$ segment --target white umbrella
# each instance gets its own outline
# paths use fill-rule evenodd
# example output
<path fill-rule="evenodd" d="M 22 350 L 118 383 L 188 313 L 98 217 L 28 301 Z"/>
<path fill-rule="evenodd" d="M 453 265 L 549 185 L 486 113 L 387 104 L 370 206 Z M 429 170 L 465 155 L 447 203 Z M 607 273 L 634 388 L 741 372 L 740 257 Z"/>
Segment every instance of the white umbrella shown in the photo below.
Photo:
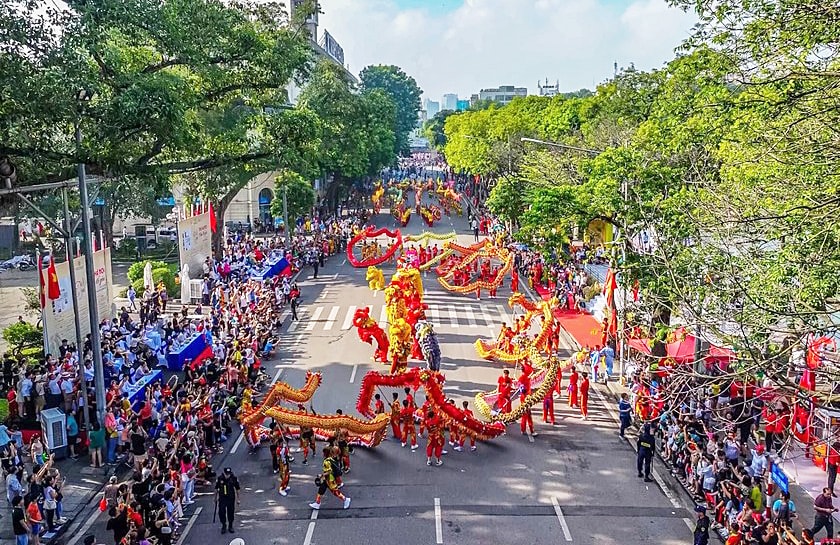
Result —
<path fill-rule="evenodd" d="M 189 267 L 188 263 L 183 263 L 182 269 L 180 273 L 181 293 L 181 300 L 182 304 L 187 305 L 190 303 L 190 284 Z"/>
<path fill-rule="evenodd" d="M 152 269 L 151 262 L 147 262 L 144 268 L 143 279 L 144 277 L 144 289 L 150 291 L 154 291 L 154 283 L 152 273 Z"/>

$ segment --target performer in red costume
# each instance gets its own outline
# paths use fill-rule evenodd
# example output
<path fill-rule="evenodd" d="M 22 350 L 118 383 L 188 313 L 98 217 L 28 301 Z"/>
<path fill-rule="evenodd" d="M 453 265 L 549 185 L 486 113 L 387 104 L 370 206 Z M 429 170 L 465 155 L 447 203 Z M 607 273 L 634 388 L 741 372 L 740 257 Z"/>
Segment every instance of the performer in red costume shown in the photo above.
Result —
<path fill-rule="evenodd" d="M 520 403 L 525 403 L 527 396 L 531 393 L 530 366 L 524 364 L 522 373 L 518 379 L 518 383 L 520 396 Z M 530 432 L 533 437 L 537 435 L 534 431 L 533 419 L 532 418 L 530 408 L 529 408 L 523 413 L 520 424 L 522 435 L 526 434 L 526 427 L 530 428 Z"/>
<path fill-rule="evenodd" d="M 569 407 L 578 407 L 578 374 L 575 368 L 573 368 L 569 378 L 568 395 L 568 399 Z"/>
<path fill-rule="evenodd" d="M 401 405 L 400 404 L 397 392 L 393 392 L 393 400 L 391 404 L 391 408 L 390 421 L 394 437 L 402 442 L 403 438 L 400 426 Z"/>
<path fill-rule="evenodd" d="M 441 458 L 444 440 L 443 431 L 443 424 L 440 418 L 433 411 L 429 411 L 426 415 L 425 420 L 425 425 L 428 431 L 428 438 L 426 451 L 427 457 L 427 465 L 432 466 L 432 456 L 436 457 L 435 465 L 439 466 L 443 465 Z"/>
<path fill-rule="evenodd" d="M 488 279 L 491 282 L 495 283 L 498 279 L 499 275 L 500 267 L 496 266 Z M 497 293 L 497 287 L 491 287 L 489 290 L 489 294 L 491 298 L 495 298 Z"/>
<path fill-rule="evenodd" d="M 554 400 L 553 398 L 554 390 L 553 388 L 547 392 L 543 400 L 543 414 L 542 419 L 544 423 L 549 423 L 549 420 L 552 425 L 556 425 L 556 422 L 554 412 Z"/>
<path fill-rule="evenodd" d="M 463 412 L 466 417 L 473 417 L 473 412 L 469 408 L 469 404 L 466 400 L 462 402 Z M 457 451 L 462 451 L 465 443 L 465 440 L 468 434 L 466 433 L 461 433 L 460 443 L 453 448 Z M 476 451 L 475 438 L 475 434 L 469 434 L 470 444 L 470 451 Z"/>
<path fill-rule="evenodd" d="M 580 409 L 584 420 L 587 420 L 588 406 L 589 379 L 587 374 L 584 374 L 581 381 L 580 386 Z"/>
<path fill-rule="evenodd" d="M 519 276 L 516 270 L 512 268 L 511 273 L 511 292 L 514 293 L 518 292 Z"/>
<path fill-rule="evenodd" d="M 509 370 L 505 369 L 498 380 L 498 386 L 499 398 L 498 402 L 501 413 L 507 413 L 511 412 L 511 397 L 513 381 L 510 376 Z"/>
<path fill-rule="evenodd" d="M 407 399 L 402 401 L 403 407 L 400 412 L 400 416 L 402 424 L 402 447 L 406 446 L 410 438 L 411 449 L 414 450 L 418 449 L 416 430 L 414 418 L 415 407 L 409 403 Z"/>

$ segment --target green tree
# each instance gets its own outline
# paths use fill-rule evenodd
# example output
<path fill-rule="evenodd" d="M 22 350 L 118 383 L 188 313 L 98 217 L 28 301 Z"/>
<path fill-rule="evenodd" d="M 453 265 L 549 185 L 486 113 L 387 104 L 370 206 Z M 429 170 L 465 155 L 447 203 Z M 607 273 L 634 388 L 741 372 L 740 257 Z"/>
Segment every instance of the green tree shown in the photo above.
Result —
<path fill-rule="evenodd" d="M 327 188 L 327 201 L 331 209 L 335 209 L 340 191 L 351 180 L 378 172 L 384 166 L 392 164 L 395 159 L 396 136 L 392 127 L 398 111 L 388 93 L 372 88 L 360 94 L 341 68 L 328 61 L 322 61 L 316 66 L 308 83 L 301 93 L 298 107 L 316 116 L 320 142 L 319 152 L 316 163 L 318 172 L 332 174 L 333 181 Z"/>
<path fill-rule="evenodd" d="M 525 212 L 528 201 L 526 193 L 527 189 L 515 178 L 508 176 L 503 176 L 496 183 L 490 192 L 486 204 L 490 211 L 505 221 L 509 222 L 513 225 L 517 225 L 521 216 Z"/>
<path fill-rule="evenodd" d="M 372 89 L 361 94 L 361 101 L 364 127 L 365 143 L 368 164 L 366 174 L 375 175 L 384 167 L 392 165 L 396 158 L 396 136 L 394 129 L 397 114 L 396 105 L 387 93 L 379 89 Z"/>
<path fill-rule="evenodd" d="M 308 215 L 315 205 L 316 195 L 311 183 L 295 172 L 286 170 L 281 172 L 275 180 L 274 197 L 271 203 L 271 213 L 276 217 L 284 217 L 284 193 L 287 205 L 288 219 L 293 225 L 297 218 Z"/>
<path fill-rule="evenodd" d="M 27 322 L 17 322 L 4 328 L 2 332 L 3 338 L 10 347 L 12 355 L 19 356 L 24 349 L 38 346 L 43 343 L 43 331 L 35 326 Z"/>
<path fill-rule="evenodd" d="M 396 106 L 396 116 L 394 130 L 396 141 L 396 149 L 398 153 L 407 153 L 409 149 L 408 135 L 418 126 L 418 115 L 421 109 L 421 100 L 422 92 L 413 77 L 409 76 L 399 67 L 392 65 L 377 65 L 364 68 L 360 74 L 360 78 L 363 90 L 381 89 L 387 93 Z"/>
<path fill-rule="evenodd" d="M 312 52 L 301 20 L 290 20 L 279 3 L 244 2 L 230 3 L 219 0 L 106 0 L 99 2 L 73 2 L 34 10 L 28 2 L 7 2 L 0 23 L 0 97 L 0 155 L 9 155 L 18 166 L 20 185 L 73 178 L 77 162 L 86 164 L 89 175 L 103 176 L 109 223 L 118 215 L 148 212 L 156 197 L 164 195 L 171 176 L 219 168 L 252 168 L 261 161 L 277 164 L 279 155 L 308 144 L 309 133 L 299 126 L 301 115 L 278 114 L 276 106 L 286 103 L 288 82 L 306 73 Z M 81 89 L 93 94 L 93 98 L 83 106 L 76 98 Z M 80 125 L 84 138 L 79 148 L 74 141 L 74 126 Z"/>
<path fill-rule="evenodd" d="M 442 110 L 434 115 L 431 119 L 427 120 L 423 128 L 424 135 L 429 141 L 432 147 L 440 152 L 444 151 L 447 139 L 444 131 L 446 119 L 450 116 L 459 113 L 451 110 Z"/>

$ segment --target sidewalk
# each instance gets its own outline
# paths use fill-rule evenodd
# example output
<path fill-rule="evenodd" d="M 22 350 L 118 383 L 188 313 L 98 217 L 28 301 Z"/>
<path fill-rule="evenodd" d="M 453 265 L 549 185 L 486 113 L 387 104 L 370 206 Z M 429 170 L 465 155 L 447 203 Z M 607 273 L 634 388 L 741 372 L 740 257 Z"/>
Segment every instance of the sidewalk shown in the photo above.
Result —
<path fill-rule="evenodd" d="M 75 460 L 69 458 L 56 461 L 54 465 L 58 468 L 65 481 L 61 491 L 63 495 L 62 506 L 62 517 L 68 521 L 58 528 L 55 533 L 42 534 L 41 539 L 42 543 L 48 543 L 64 533 L 72 524 L 75 519 L 85 510 L 87 506 L 100 492 L 110 476 L 114 474 L 115 468 L 107 467 L 95 469 L 88 466 L 89 459 L 86 455 Z M 11 511 L 7 506 L 0 516 L 0 542 L 14 543 L 11 521 Z M 27 464 L 28 469 L 32 466 Z"/>

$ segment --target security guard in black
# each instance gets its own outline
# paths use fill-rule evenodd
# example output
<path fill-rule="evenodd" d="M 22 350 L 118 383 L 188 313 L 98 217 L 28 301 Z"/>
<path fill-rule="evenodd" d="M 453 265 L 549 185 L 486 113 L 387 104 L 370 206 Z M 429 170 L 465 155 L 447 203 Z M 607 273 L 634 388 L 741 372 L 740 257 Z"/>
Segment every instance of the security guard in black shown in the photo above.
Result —
<path fill-rule="evenodd" d="M 234 532 L 233 526 L 234 516 L 235 504 L 240 502 L 239 496 L 240 486 L 238 480 L 230 467 L 226 467 L 221 475 L 218 476 L 215 486 L 218 505 L 219 517 L 222 526 L 221 533 Z"/>
<path fill-rule="evenodd" d="M 645 424 L 642 431 L 637 440 L 637 446 L 638 450 L 637 459 L 637 467 L 638 477 L 644 476 L 645 482 L 650 482 L 651 466 L 653 455 L 655 451 L 655 438 L 651 433 L 649 424 Z"/>

